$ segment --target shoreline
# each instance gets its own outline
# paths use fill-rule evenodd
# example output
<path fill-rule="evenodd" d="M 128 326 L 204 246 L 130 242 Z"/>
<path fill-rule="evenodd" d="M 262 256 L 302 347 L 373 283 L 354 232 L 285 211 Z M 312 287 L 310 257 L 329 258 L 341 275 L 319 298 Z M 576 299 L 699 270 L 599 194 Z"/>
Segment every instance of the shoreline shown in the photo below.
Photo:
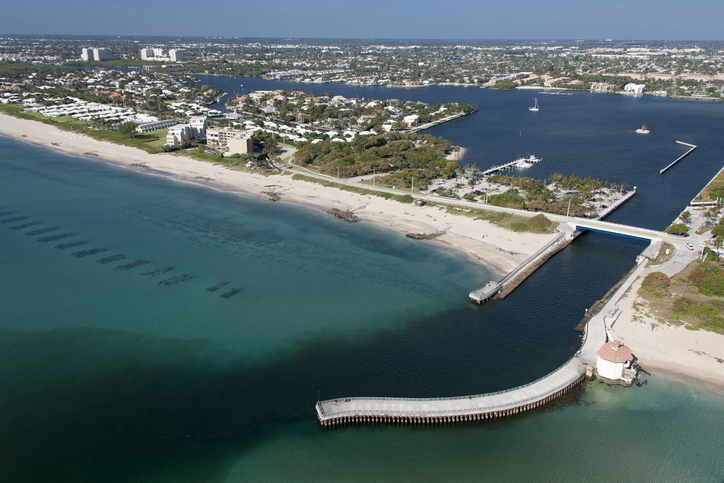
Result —
<path fill-rule="evenodd" d="M 724 335 L 704 330 L 689 330 L 682 326 L 675 326 L 660 322 L 646 313 L 646 303 L 637 295 L 646 274 L 664 269 L 661 265 L 645 268 L 627 291 L 616 304 L 621 312 L 610 326 L 614 336 L 625 343 L 632 351 L 646 371 L 650 370 L 681 382 L 724 394 Z"/>
<path fill-rule="evenodd" d="M 502 277 L 547 243 L 556 234 L 538 234 L 513 232 L 485 221 L 448 213 L 438 207 L 403 204 L 392 200 L 345 191 L 301 180 L 294 180 L 287 174 L 265 175 L 234 170 L 223 165 L 197 160 L 187 156 L 167 153 L 153 154 L 131 147 L 118 145 L 35 121 L 16 118 L 0 112 L 0 135 L 27 142 L 90 161 L 111 163 L 151 175 L 166 176 L 172 179 L 226 192 L 247 194 L 266 200 L 266 186 L 274 183 L 283 203 L 291 203 L 322 211 L 334 208 L 354 210 L 360 220 L 403 233 L 424 233 L 445 232 L 445 234 L 431 241 L 439 246 L 453 249 L 468 256 L 471 261 L 482 264 Z M 133 164 L 145 164 L 145 168 Z"/>
<path fill-rule="evenodd" d="M 460 215 L 449 214 L 437 207 L 408 205 L 378 197 L 349 192 L 300 180 L 294 180 L 288 175 L 263 175 L 233 170 L 221 165 L 172 154 L 149 154 L 138 149 L 97 140 L 83 135 L 61 130 L 56 127 L 34 121 L 16 118 L 0 113 L 0 135 L 48 148 L 59 152 L 93 161 L 109 163 L 151 175 L 168 177 L 174 180 L 226 192 L 250 195 L 260 199 L 268 199 L 261 192 L 270 184 L 276 184 L 284 204 L 290 203 L 321 211 L 336 208 L 355 211 L 361 221 L 370 223 L 402 233 L 428 233 L 444 231 L 444 235 L 430 241 L 439 246 L 457 251 L 501 276 L 510 272 L 553 238 L 555 234 L 543 235 L 513 232 L 484 221 Z M 632 349 L 644 366 L 676 375 L 672 378 L 711 390 L 715 387 L 724 393 L 724 364 L 719 363 L 719 371 L 703 372 L 696 355 L 692 353 L 693 359 L 678 356 L 676 360 L 661 359 L 662 350 L 655 345 L 652 349 L 645 344 L 651 333 L 647 331 L 645 339 L 625 330 L 627 316 L 629 326 L 634 310 L 632 297 L 641 280 L 619 301 L 622 313 L 613 329 Z M 721 338 L 718 347 L 724 347 L 724 337 L 718 334 L 686 331 L 707 340 Z M 145 163 L 147 169 L 131 165 Z M 667 332 L 665 326 L 658 326 L 661 332 Z M 676 344 L 678 340 L 675 335 L 672 342 L 664 342 Z M 87 155 L 88 151 L 97 155 Z"/>

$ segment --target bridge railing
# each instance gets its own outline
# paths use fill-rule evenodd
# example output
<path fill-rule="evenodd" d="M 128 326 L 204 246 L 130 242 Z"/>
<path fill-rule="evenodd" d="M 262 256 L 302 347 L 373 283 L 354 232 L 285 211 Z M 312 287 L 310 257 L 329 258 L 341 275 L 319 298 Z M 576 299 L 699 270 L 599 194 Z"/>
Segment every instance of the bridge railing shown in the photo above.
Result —
<path fill-rule="evenodd" d="M 403 402 L 419 402 L 450 401 L 492 397 L 520 390 L 532 386 L 561 372 L 578 357 L 578 351 L 562 365 L 553 371 L 531 382 L 518 386 L 504 390 L 494 392 L 475 395 L 437 398 L 407 398 L 385 397 L 362 397 L 340 398 L 317 402 L 317 407 L 320 414 L 326 414 L 322 406 L 326 403 L 343 402 L 346 398 L 346 402 L 357 401 L 380 401 Z M 547 390 L 543 393 L 516 402 L 516 406 L 539 400 L 542 397 L 546 397 L 567 387 L 581 375 L 583 371 L 579 371 L 576 377 L 568 378 L 562 383 L 557 385 L 552 389 Z M 337 414 L 355 413 L 357 411 L 341 411 Z M 457 410 L 451 410 L 452 413 Z M 438 411 L 442 413 L 446 411 Z"/>
<path fill-rule="evenodd" d="M 559 235 L 549 242 L 512 271 L 505 276 L 498 284 L 500 288 L 501 287 L 513 278 L 519 273 L 530 265 L 534 261 L 549 249 L 559 242 L 565 235 L 565 233 L 559 233 Z"/>

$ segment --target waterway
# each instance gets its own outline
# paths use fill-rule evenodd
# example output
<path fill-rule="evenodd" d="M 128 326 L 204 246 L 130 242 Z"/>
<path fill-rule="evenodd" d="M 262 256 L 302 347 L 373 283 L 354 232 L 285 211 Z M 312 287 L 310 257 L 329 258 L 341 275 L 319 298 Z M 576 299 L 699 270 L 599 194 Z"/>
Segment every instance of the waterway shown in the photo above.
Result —
<path fill-rule="evenodd" d="M 29 217 L 0 225 L 0 409 L 0 475 L 4 481 L 52 480 L 235 481 L 405 480 L 602 481 L 612 478 L 646 481 L 717 481 L 724 474 L 718 438 L 724 428 L 723 396 L 653 375 L 644 387 L 628 389 L 591 384 L 547 408 L 509 420 L 448 427 L 349 427 L 326 432 L 317 425 L 313 407 L 316 399 L 351 395 L 433 397 L 495 391 L 530 381 L 561 365 L 576 349 L 579 335 L 572 330 L 586 309 L 628 271 L 644 245 L 638 241 L 598 234 L 584 235 L 541 268 L 508 298 L 479 307 L 468 304 L 466 293 L 496 276 L 456 254 L 365 224 L 350 225 L 302 207 L 276 204 L 138 173 L 0 138 L 0 212 L 18 211 L 0 218 Z M 530 175 L 573 171 L 639 186 L 639 193 L 611 219 L 661 229 L 672 219 L 720 167 L 712 147 L 722 143 L 711 124 L 721 119 L 721 105 L 613 96 L 539 96 L 540 113 L 526 111 L 532 93 L 505 93 L 459 88 L 400 90 L 377 88 L 369 94 L 348 86 L 324 85 L 329 92 L 370 97 L 431 96 L 428 101 L 462 99 L 480 103 L 479 113 L 429 131 L 470 149 L 466 162 L 493 163 L 532 153 L 545 159 Z M 526 116 L 546 114 L 552 102 L 570 103 L 558 118 L 532 122 L 538 142 L 513 146 L 523 135 L 510 129 L 507 144 L 496 131 L 518 118 L 518 103 Z M 661 178 L 657 170 L 680 155 L 675 139 L 697 144 L 700 148 Z M 213 82 L 260 83 L 258 89 L 289 83 L 213 78 Z M 645 122 L 653 131 L 645 140 L 627 132 Z M 108 251 L 80 258 L 71 254 L 95 248 Z M 41 241 L 54 233 L 75 235 L 59 241 Z M 32 236 L 32 230 L 58 226 L 57 231 Z M 54 248 L 76 240 L 89 243 L 73 248 Z"/>

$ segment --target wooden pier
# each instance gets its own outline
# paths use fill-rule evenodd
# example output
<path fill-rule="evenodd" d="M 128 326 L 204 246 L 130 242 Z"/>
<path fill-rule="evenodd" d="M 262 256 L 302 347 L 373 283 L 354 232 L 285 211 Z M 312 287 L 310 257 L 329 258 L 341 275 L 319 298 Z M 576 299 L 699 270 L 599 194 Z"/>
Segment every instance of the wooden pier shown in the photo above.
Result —
<path fill-rule="evenodd" d="M 695 145 L 679 141 L 676 141 L 676 143 L 690 148 L 689 150 L 666 167 L 660 170 L 660 174 L 662 174 L 670 168 L 672 167 L 682 159 L 688 155 L 694 150 L 698 147 Z"/>

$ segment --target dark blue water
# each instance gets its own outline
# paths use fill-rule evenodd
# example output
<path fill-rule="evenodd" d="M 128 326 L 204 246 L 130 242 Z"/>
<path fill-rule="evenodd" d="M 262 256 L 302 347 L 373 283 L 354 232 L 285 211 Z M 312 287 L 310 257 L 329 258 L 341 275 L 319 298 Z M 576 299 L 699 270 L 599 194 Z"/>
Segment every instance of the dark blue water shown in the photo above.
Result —
<path fill-rule="evenodd" d="M 615 478 L 649 481 L 710 481 L 722 472 L 716 441 L 723 428 L 722 397 L 657 378 L 641 390 L 589 386 L 553 407 L 510 421 L 446 428 L 349 428 L 323 432 L 316 424 L 313 406 L 316 399 L 349 395 L 436 396 L 484 393 L 528 382 L 559 366 L 577 350 L 578 334 L 572 330 L 587 309 L 629 270 L 643 243 L 601 234 L 586 234 L 543 266 L 506 299 L 479 307 L 468 304 L 467 292 L 495 276 L 461 256 L 364 224 L 349 225 L 314 211 L 237 196 L 70 157 L 0 137 L 0 212 L 17 212 L 0 216 L 0 388 L 0 473 L 6 481 L 50 480 L 307 481 L 325 479 L 478 480 L 485 471 L 496 481 L 533 480 L 604 481 L 602 461 L 622 461 Z M 721 142 L 710 125 L 722 106 L 609 96 L 540 96 L 541 113 L 526 111 L 533 93 L 504 93 L 458 88 L 403 90 L 377 88 L 374 92 L 480 102 L 479 113 L 436 129 L 469 150 L 466 161 L 493 164 L 532 152 L 545 160 L 529 173 L 573 172 L 638 185 L 638 195 L 615 215 L 617 221 L 656 228 L 666 226 L 719 168 L 710 146 Z M 525 131 L 537 132 L 538 142 L 514 147 L 524 135 L 493 133 L 519 118 L 532 124 Z M 663 177 L 657 171 L 681 154 L 676 138 L 701 147 Z M 601 456 L 587 452 L 582 466 L 576 455 L 594 442 L 603 444 Z M 646 139 L 628 133 L 645 122 L 653 132 Z M 323 89 L 349 96 L 348 86 L 325 85 Z M 72 254 L 98 248 L 107 250 L 80 258 Z M 63 240 L 41 241 L 55 233 L 73 235 Z M 686 139 L 688 131 L 709 133 L 706 138 Z M 88 243 L 74 248 L 55 248 L 77 240 Z M 656 127 L 654 112 L 669 112 Z M 34 230 L 55 227 L 59 230 L 33 235 Z M 688 119 L 677 132 L 673 120 Z M 268 82 L 257 88 L 272 88 L 283 83 Z M 672 139 L 657 138 L 670 128 Z"/>

